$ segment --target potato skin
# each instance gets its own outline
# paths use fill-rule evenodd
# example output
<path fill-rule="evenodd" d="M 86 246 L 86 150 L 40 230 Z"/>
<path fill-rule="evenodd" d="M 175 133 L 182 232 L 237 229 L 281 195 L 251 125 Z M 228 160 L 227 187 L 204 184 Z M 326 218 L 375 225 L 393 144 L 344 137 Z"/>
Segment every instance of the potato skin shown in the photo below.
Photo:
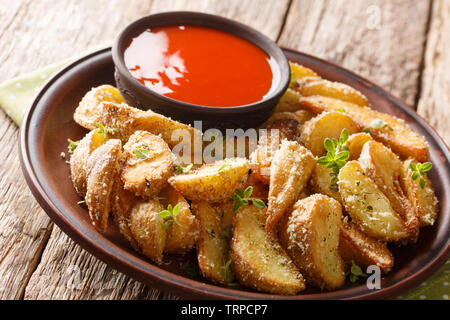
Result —
<path fill-rule="evenodd" d="M 327 196 L 319 194 L 315 194 L 299 201 L 293 206 L 293 210 L 283 218 L 279 228 L 280 240 L 283 246 L 293 260 L 295 264 L 306 279 L 307 282 L 322 289 L 331 290 L 338 288 L 345 283 L 344 264 L 338 250 L 340 225 L 342 213 L 341 205 L 335 200 Z"/>
<path fill-rule="evenodd" d="M 299 141 L 306 147 L 316 156 L 323 156 L 327 153 L 324 147 L 324 140 L 327 138 L 334 138 L 339 139 L 341 133 L 344 128 L 346 128 L 350 134 L 356 133 L 358 130 L 356 123 L 348 116 L 340 112 L 326 112 L 306 122 L 303 126 Z"/>
<path fill-rule="evenodd" d="M 224 267 L 229 259 L 229 236 L 230 217 L 229 213 L 232 212 L 232 203 L 220 205 L 213 205 L 205 201 L 192 201 L 192 208 L 199 222 L 200 228 L 200 232 L 197 244 L 197 257 L 200 270 L 204 277 L 216 283 L 225 284 L 232 282 L 234 278 L 233 268 L 230 266 L 228 277 L 226 277 Z M 225 211 L 228 213 L 226 216 Z"/>
<path fill-rule="evenodd" d="M 348 217 L 345 217 L 342 221 L 340 229 L 339 252 L 343 259 L 347 262 L 353 261 L 361 267 L 366 268 L 371 265 L 377 265 L 384 274 L 388 273 L 394 265 L 394 259 L 391 253 L 387 248 L 385 243 L 370 237 L 363 232 L 353 223 L 349 221 Z"/>
<path fill-rule="evenodd" d="M 400 186 L 402 163 L 395 154 L 386 147 L 380 143 L 375 141 L 369 141 L 363 146 L 359 160 L 362 168 L 389 200 L 393 209 L 401 216 L 408 231 L 409 235 L 408 239 L 413 243 L 417 241 L 419 234 L 420 223 L 418 214 L 412 207 L 407 197 Z"/>
<path fill-rule="evenodd" d="M 139 247 L 140 251 L 154 262 L 158 264 L 162 264 L 163 254 L 166 238 L 166 232 L 163 227 L 164 221 L 158 214 L 164 209 L 158 200 L 155 199 L 136 203 L 133 207 L 130 214 L 130 230 Z"/>
<path fill-rule="evenodd" d="M 145 198 L 151 198 L 157 195 L 167 184 L 168 177 L 172 176 L 174 167 L 172 154 L 168 146 L 163 139 L 148 132 L 144 131 L 136 131 L 130 138 L 124 147 L 124 155 L 125 159 L 121 173 L 121 178 L 124 183 L 125 189 L 133 192 Z M 149 157 L 146 159 L 139 159 L 135 152 L 138 149 L 144 149 L 148 150 Z"/>
<path fill-rule="evenodd" d="M 101 232 L 105 232 L 107 227 L 108 219 L 111 208 L 111 195 L 112 189 L 118 170 L 118 164 L 121 151 L 121 141 L 117 139 L 111 139 L 94 151 L 89 157 L 86 164 L 87 188 L 85 200 L 89 210 L 91 221 L 95 228 Z"/>
<path fill-rule="evenodd" d="M 412 157 L 421 162 L 428 161 L 429 156 L 427 143 L 423 137 L 413 130 L 402 120 L 390 115 L 373 110 L 367 107 L 363 107 L 336 99 L 320 96 L 301 97 L 300 102 L 302 107 L 312 112 L 317 113 L 328 111 L 336 111 L 344 109 L 349 117 L 358 125 L 360 130 L 371 127 L 372 120 L 380 119 L 389 125 L 393 130 L 386 128 L 376 129 L 370 128 L 371 136 L 377 141 L 379 141 L 388 146 L 397 154 L 404 158 Z"/>
<path fill-rule="evenodd" d="M 249 165 L 247 160 L 242 158 L 233 158 L 214 162 L 203 166 L 186 174 L 182 174 L 171 177 L 169 180 L 170 185 L 183 194 L 187 199 L 192 200 L 215 202 L 222 202 L 230 199 L 235 190 L 244 186 L 247 180 L 249 171 Z"/>
<path fill-rule="evenodd" d="M 314 192 L 323 194 L 331 197 L 343 204 L 341 196 L 339 192 L 338 185 L 331 185 L 331 178 L 332 180 L 331 174 L 333 174 L 333 170 L 323 165 L 316 163 L 312 173 L 310 183 Z"/>
<path fill-rule="evenodd" d="M 164 251 L 168 253 L 184 253 L 190 250 L 195 244 L 199 235 L 199 224 L 197 219 L 191 212 L 189 204 L 181 194 L 169 185 L 163 189 L 159 196 L 160 201 L 165 208 L 167 208 L 169 204 L 173 207 L 180 204 L 180 210 L 176 218 L 178 223 L 174 223 L 166 229 L 167 236 Z"/>
<path fill-rule="evenodd" d="M 279 149 L 275 154 L 271 165 L 271 169 L 266 226 L 268 230 L 273 229 L 285 212 L 297 199 L 302 191 L 306 186 L 316 162 L 314 157 L 309 150 L 305 148 L 296 142 L 283 140 Z"/>
<path fill-rule="evenodd" d="M 347 147 L 348 145 L 350 155 L 349 156 L 349 160 L 358 160 L 359 157 L 361 153 L 363 147 L 365 143 L 371 140 L 373 140 L 371 136 L 368 134 L 361 132 L 362 133 L 357 133 L 350 135 L 348 140 L 347 143 Z"/>
<path fill-rule="evenodd" d="M 276 294 L 289 295 L 295 294 L 305 289 L 304 281 L 302 276 L 277 240 L 273 233 L 268 233 L 264 227 L 265 213 L 266 209 L 258 209 L 253 206 L 246 206 L 239 209 L 233 220 L 233 237 L 231 243 L 231 255 L 232 263 L 236 276 L 240 283 L 253 288 L 257 290 Z"/>
<path fill-rule="evenodd" d="M 438 201 L 430 181 L 426 175 L 422 177 L 425 182 L 424 188 L 421 188 L 419 184 L 419 179 L 412 180 L 412 171 L 410 168 L 410 164 L 415 160 L 409 159 L 403 163 L 401 171 L 401 185 L 420 221 L 421 227 L 432 226 L 436 220 L 438 215 Z"/>
<path fill-rule="evenodd" d="M 338 175 L 338 181 L 339 189 L 346 211 L 361 230 L 370 236 L 383 241 L 397 241 L 408 237 L 408 232 L 401 217 L 394 211 L 388 199 L 372 180 L 367 175 L 363 170 L 359 162 L 355 161 L 350 161 L 341 169 Z"/>

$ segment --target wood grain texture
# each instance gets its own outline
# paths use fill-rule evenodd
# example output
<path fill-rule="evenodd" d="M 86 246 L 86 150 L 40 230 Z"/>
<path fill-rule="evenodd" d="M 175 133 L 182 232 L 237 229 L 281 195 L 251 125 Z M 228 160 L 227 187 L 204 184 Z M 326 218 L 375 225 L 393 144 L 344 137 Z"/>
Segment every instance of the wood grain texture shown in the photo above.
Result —
<path fill-rule="evenodd" d="M 371 80 L 404 100 L 410 105 L 414 105 L 417 92 L 419 75 L 425 40 L 429 6 L 429 1 L 417 0 L 361 0 L 357 1 L 335 0 L 325 0 L 309 1 L 293 0 L 279 44 L 333 61 Z"/>
<path fill-rule="evenodd" d="M 418 113 L 424 117 L 438 132 L 445 142 L 450 146 L 450 57 L 450 1 L 446 0 L 438 0 L 433 2 L 433 7 L 430 26 L 427 41 L 427 46 L 424 59 L 424 69 L 423 73 L 420 97 L 418 105 Z"/>
<path fill-rule="evenodd" d="M 264 0 L 252 1 L 195 1 L 105 1 L 80 1 L 24 1 L 15 7 L 9 18 L 10 24 L 0 22 L 0 44 L 10 43 L 6 51 L 0 53 L 1 70 L 0 81 L 68 57 L 102 43 L 109 43 L 121 28 L 130 21 L 148 13 L 172 10 L 193 10 L 219 14 L 249 24 L 274 39 L 278 36 L 288 4 L 288 0 L 269 2 Z M 157 291 L 131 279 L 107 266 L 79 247 L 55 226 L 53 228 L 49 220 L 30 195 L 22 179 L 17 182 L 17 177 L 22 175 L 18 172 L 8 172 L 7 176 L 15 183 L 7 187 L 3 183 L 0 192 L 5 192 L 2 203 L 7 206 L 0 217 L 0 230 L 4 230 L 7 235 L 0 243 L 0 254 L 11 252 L 8 257 L 14 257 L 23 251 L 20 262 L 26 264 L 25 268 L 6 259 L 0 264 L 0 286 L 4 282 L 9 284 L 5 288 L 6 298 L 45 299 L 174 299 L 173 295 Z M 14 137 L 6 141 L 4 136 L 0 141 L 16 151 L 17 129 L 2 112 L 0 125 L 5 127 Z M 14 165 L 19 170 L 17 158 L 10 159 L 0 150 L 0 159 L 7 163 L 4 170 Z M 26 189 L 28 207 L 18 201 L 24 200 L 14 196 Z M 26 237 L 14 226 L 19 223 L 29 229 L 30 237 Z M 29 241 L 15 242 L 20 235 Z M 11 209 L 17 217 L 11 222 Z M 78 279 L 80 283 L 74 288 L 73 281 Z M 5 64 L 18 67 L 6 69 Z M 0 10 L 10 12 L 2 6 Z"/>

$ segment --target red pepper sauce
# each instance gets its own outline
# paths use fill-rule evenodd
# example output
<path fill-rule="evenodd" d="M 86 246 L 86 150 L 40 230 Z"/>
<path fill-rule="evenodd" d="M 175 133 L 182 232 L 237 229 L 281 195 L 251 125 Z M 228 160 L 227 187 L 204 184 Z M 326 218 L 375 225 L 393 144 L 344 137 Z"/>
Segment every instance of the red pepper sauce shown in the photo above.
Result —
<path fill-rule="evenodd" d="M 168 97 L 181 101 L 204 106 L 225 107 L 244 105 L 262 100 L 276 85 L 278 78 L 278 66 L 266 53 L 255 45 L 241 38 L 231 34 L 210 28 L 194 26 L 177 26 L 173 25 L 149 29 L 134 38 L 125 52 L 124 57 L 126 66 L 135 78 L 150 89 Z"/>

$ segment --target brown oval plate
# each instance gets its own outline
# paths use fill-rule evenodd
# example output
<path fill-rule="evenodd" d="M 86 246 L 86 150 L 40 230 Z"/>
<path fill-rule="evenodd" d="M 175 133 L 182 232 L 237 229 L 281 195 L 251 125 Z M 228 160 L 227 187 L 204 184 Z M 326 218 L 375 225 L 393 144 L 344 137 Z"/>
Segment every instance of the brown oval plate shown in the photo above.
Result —
<path fill-rule="evenodd" d="M 256 292 L 244 287 L 223 287 L 215 285 L 199 277 L 190 276 L 183 270 L 186 263 L 194 263 L 196 258 L 194 252 L 181 256 L 165 256 L 166 263 L 161 269 L 133 250 L 120 235 L 112 222 L 105 234 L 101 234 L 92 227 L 86 210 L 76 204 L 80 199 L 73 188 L 70 176 L 69 167 L 60 156 L 61 152 L 67 152 L 67 138 L 79 139 L 87 132 L 73 121 L 73 113 L 83 95 L 92 87 L 104 84 L 114 84 L 114 70 L 110 47 L 88 55 L 64 68 L 45 84 L 26 113 L 21 127 L 20 156 L 23 173 L 32 192 L 42 207 L 56 224 L 76 242 L 89 252 L 112 267 L 150 286 L 188 298 L 267 299 L 279 298 L 298 299 L 337 299 L 392 298 L 417 286 L 449 259 L 450 245 L 450 156 L 449 150 L 433 129 L 419 116 L 406 105 L 379 87 L 349 71 L 326 61 L 299 52 L 283 50 L 289 59 L 311 68 L 327 79 L 343 82 L 363 92 L 369 99 L 377 110 L 394 115 L 402 119 L 426 138 L 430 146 L 430 152 L 433 169 L 429 175 L 440 202 L 440 214 L 435 226 L 423 228 L 418 243 L 399 249 L 394 247 L 395 267 L 381 282 L 381 290 L 369 290 L 364 283 L 351 284 L 332 292 L 321 292 L 311 288 L 299 295 L 286 297 Z"/>

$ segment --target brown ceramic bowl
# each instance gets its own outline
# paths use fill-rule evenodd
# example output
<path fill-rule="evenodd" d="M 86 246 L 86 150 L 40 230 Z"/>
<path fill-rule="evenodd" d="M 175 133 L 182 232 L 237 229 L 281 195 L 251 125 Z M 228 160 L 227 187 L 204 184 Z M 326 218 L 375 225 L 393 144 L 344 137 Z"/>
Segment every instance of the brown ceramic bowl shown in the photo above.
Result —
<path fill-rule="evenodd" d="M 60 156 L 61 151 L 67 151 L 67 138 L 79 139 L 87 132 L 72 120 L 73 113 L 83 95 L 92 87 L 104 84 L 114 84 L 114 67 L 109 47 L 91 54 L 73 63 L 51 78 L 37 95 L 25 116 L 21 127 L 20 154 L 22 169 L 30 189 L 42 207 L 56 224 L 76 242 L 99 259 L 116 269 L 148 285 L 189 298 L 276 299 L 339 299 L 392 298 L 417 286 L 449 259 L 450 245 L 450 153 L 444 143 L 428 124 L 405 104 L 379 87 L 341 67 L 305 54 L 288 50 L 283 50 L 290 60 L 306 65 L 328 79 L 346 83 L 363 92 L 369 99 L 376 109 L 399 117 L 425 137 L 429 144 L 433 169 L 429 175 L 440 202 L 440 213 L 435 225 L 421 230 L 420 238 L 416 244 L 400 248 L 392 247 L 395 258 L 395 265 L 392 271 L 381 280 L 381 290 L 369 290 L 364 283 L 348 284 L 336 291 L 324 292 L 311 288 L 297 296 L 288 297 L 256 292 L 243 286 L 230 288 L 215 285 L 200 277 L 190 277 L 179 267 L 187 261 L 196 262 L 195 251 L 183 257 L 171 256 L 164 257 L 168 264 L 161 267 L 152 264 L 148 259 L 134 251 L 120 235 L 112 220 L 105 234 L 98 233 L 92 226 L 86 210 L 76 204 L 80 199 L 73 188 L 69 175 L 69 167 Z"/>
<path fill-rule="evenodd" d="M 187 12 L 182 11 L 155 14 L 143 17 L 131 23 L 120 32 L 113 43 L 112 54 L 115 67 L 115 76 L 116 84 L 126 101 L 131 105 L 145 110 L 149 109 L 182 122 L 192 124 L 197 120 L 201 120 L 204 129 L 211 128 L 243 128 L 256 127 L 267 119 L 273 112 L 278 101 L 289 85 L 290 77 L 290 70 L 287 59 L 277 44 L 263 34 L 248 26 L 226 18 L 214 15 L 196 12 Z M 193 25 L 217 29 L 240 37 L 256 45 L 274 59 L 279 68 L 280 80 L 272 92 L 260 101 L 245 105 L 222 108 L 197 105 L 173 99 L 157 93 L 142 84 L 134 78 L 128 70 L 124 62 L 124 51 L 129 45 L 132 39 L 147 29 L 167 25 Z"/>

